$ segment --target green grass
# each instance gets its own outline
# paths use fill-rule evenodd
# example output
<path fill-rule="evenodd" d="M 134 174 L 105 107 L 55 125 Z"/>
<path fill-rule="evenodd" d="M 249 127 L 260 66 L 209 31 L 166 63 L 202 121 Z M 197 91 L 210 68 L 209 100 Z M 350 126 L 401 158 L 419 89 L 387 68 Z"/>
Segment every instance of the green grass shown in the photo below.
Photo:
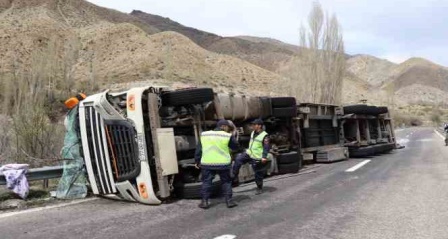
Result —
<path fill-rule="evenodd" d="M 26 200 L 44 199 L 50 197 L 50 195 L 49 191 L 41 189 L 30 189 L 28 196 Z M 11 191 L 2 189 L 1 191 L 0 189 L 0 202 L 11 199 L 19 199 L 21 198 L 17 195 L 16 195 Z"/>

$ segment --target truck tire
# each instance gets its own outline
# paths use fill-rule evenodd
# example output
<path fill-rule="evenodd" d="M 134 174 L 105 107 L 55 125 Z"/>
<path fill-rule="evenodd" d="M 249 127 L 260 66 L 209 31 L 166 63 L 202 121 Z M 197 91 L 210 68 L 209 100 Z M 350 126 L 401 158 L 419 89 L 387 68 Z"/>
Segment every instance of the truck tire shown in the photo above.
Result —
<path fill-rule="evenodd" d="M 295 151 L 291 151 L 293 152 L 284 153 L 277 156 L 277 164 L 287 164 L 296 163 L 300 162 L 301 158 L 300 159 L 301 155 L 297 152 Z"/>
<path fill-rule="evenodd" d="M 278 164 L 278 172 L 279 174 L 296 173 L 299 171 L 300 167 L 300 166 L 298 162 L 296 163 L 282 164 Z"/>
<path fill-rule="evenodd" d="M 198 182 L 196 183 L 180 183 L 176 185 L 174 191 L 175 189 L 176 196 L 185 199 L 200 199 L 201 197 L 201 190 L 202 182 Z M 212 185 L 211 196 L 216 196 L 220 195 L 221 191 L 221 184 L 220 179 L 216 178 L 212 181 Z"/>
<path fill-rule="evenodd" d="M 378 113 L 379 114 L 383 114 L 388 113 L 388 108 L 384 106 L 379 106 L 381 107 L 377 107 Z"/>
<path fill-rule="evenodd" d="M 180 106 L 192 104 L 201 104 L 206 102 L 213 101 L 214 97 L 213 88 L 194 88 L 192 89 L 184 89 L 168 92 L 163 93 L 161 97 L 162 99 L 162 106 Z"/>
<path fill-rule="evenodd" d="M 272 106 L 271 99 L 268 97 L 260 97 L 261 107 L 261 117 L 263 118 L 267 118 L 271 116 L 272 114 Z"/>
<path fill-rule="evenodd" d="M 281 118 L 296 117 L 297 115 L 297 108 L 295 107 L 287 107 L 283 108 L 273 108 L 273 111 L 272 116 L 275 117 Z"/>
<path fill-rule="evenodd" d="M 367 105 L 363 104 L 357 104 L 359 105 L 354 105 L 344 106 L 344 113 L 347 114 L 371 114 L 368 112 L 371 112 L 371 107 Z"/>
<path fill-rule="evenodd" d="M 271 103 L 273 108 L 294 107 L 293 106 L 295 107 L 296 105 L 296 99 L 293 97 L 274 97 L 272 98 L 271 99 Z"/>

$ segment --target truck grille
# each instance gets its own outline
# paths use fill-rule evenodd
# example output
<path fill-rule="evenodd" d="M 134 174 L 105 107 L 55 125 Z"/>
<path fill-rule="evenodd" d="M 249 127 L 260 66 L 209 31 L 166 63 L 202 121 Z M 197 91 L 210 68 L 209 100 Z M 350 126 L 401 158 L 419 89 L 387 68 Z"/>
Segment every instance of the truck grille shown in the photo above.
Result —
<path fill-rule="evenodd" d="M 116 169 L 117 181 L 123 181 L 128 180 L 134 178 L 138 176 L 140 172 L 140 165 L 138 159 L 137 148 L 137 144 L 134 130 L 131 124 L 127 122 L 123 121 L 119 121 L 115 122 L 108 122 L 107 127 L 108 134 L 110 137 L 111 142 L 107 145 L 110 152 L 113 152 L 112 160 L 116 159 L 115 160 L 116 165 Z"/>
<path fill-rule="evenodd" d="M 133 127 L 129 122 L 123 121 L 106 121 L 97 113 L 93 107 L 85 107 L 85 115 L 87 139 L 92 167 L 95 180 L 98 186 L 98 190 L 100 194 L 106 194 L 115 192 L 114 181 L 125 181 L 137 177 L 140 172 L 140 165 L 138 160 L 136 136 Z"/>

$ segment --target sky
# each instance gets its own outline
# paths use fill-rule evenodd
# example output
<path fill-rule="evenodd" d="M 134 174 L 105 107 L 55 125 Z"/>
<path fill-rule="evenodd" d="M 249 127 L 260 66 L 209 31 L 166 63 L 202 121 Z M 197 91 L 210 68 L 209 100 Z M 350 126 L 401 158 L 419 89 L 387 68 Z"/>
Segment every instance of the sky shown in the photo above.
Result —
<path fill-rule="evenodd" d="M 422 57 L 448 67 L 448 0 L 320 0 L 323 9 L 330 14 L 336 15 L 342 27 L 346 51 L 349 54 L 367 54 L 386 59 L 396 63 L 400 63 L 411 57 Z M 110 8 L 129 13 L 133 10 L 139 10 L 149 13 L 167 17 L 184 25 L 224 36 L 248 35 L 262 37 L 269 37 L 293 44 L 299 45 L 299 29 L 302 24 L 306 25 L 309 12 L 313 4 L 313 0 L 125 0 L 88 0 L 100 6 Z"/>

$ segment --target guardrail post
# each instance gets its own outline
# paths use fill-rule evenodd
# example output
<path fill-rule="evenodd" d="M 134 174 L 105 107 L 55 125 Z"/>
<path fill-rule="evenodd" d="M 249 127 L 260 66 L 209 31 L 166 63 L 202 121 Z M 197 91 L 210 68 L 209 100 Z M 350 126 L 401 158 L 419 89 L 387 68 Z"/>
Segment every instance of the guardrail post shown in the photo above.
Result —
<path fill-rule="evenodd" d="M 46 189 L 49 187 L 49 180 L 48 179 L 44 179 L 43 182 L 43 188 Z"/>

